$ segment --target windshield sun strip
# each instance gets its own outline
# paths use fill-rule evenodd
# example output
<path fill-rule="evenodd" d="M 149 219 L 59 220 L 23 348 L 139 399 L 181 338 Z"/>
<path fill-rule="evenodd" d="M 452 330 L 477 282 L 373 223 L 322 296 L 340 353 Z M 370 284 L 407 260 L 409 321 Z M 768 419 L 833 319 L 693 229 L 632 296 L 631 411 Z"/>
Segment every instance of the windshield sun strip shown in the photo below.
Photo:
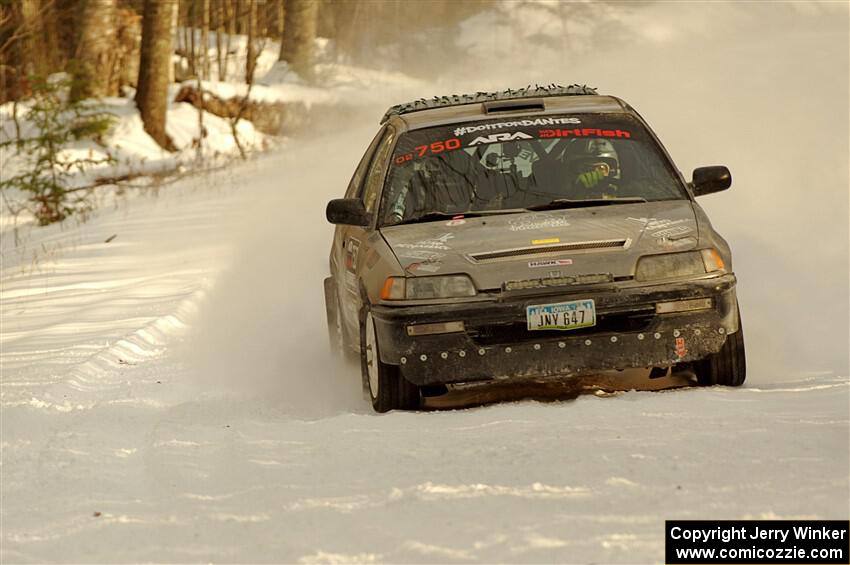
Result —
<path fill-rule="evenodd" d="M 499 212 L 505 208 L 518 209 L 544 205 L 563 198 L 577 186 L 585 187 L 589 195 L 614 200 L 619 197 L 641 199 L 648 201 L 687 199 L 687 193 L 665 151 L 639 120 L 626 114 L 578 114 L 522 118 L 499 118 L 413 130 L 400 135 L 392 152 L 379 207 L 378 227 L 412 223 L 428 209 L 441 211 L 448 217 Z M 572 183 L 570 166 L 579 161 L 572 152 L 582 145 L 590 146 L 600 145 L 590 157 L 597 160 L 595 169 L 577 175 Z M 600 181 L 605 185 L 593 193 Z"/>

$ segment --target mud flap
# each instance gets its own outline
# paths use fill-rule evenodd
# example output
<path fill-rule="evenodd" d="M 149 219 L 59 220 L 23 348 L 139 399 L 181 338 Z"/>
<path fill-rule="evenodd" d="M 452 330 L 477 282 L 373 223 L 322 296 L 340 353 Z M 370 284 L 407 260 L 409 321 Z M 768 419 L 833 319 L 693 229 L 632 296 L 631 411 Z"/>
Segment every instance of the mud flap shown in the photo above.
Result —
<path fill-rule="evenodd" d="M 339 348 L 342 344 L 337 326 L 337 303 L 336 286 L 332 276 L 324 279 L 324 294 L 326 310 L 326 315 L 329 345 L 332 351 Z"/>

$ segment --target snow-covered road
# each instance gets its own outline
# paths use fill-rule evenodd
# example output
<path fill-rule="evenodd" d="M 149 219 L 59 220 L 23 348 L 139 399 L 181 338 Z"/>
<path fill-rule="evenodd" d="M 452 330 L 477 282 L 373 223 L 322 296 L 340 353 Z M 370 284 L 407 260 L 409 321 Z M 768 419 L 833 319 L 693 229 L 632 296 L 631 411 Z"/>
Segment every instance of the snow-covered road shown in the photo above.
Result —
<path fill-rule="evenodd" d="M 89 222 L 25 231 L 20 248 L 3 232 L 0 316 L 0 449 L 0 562 L 15 562 L 658 562 L 662 558 L 664 518 L 846 518 L 850 512 L 850 401 L 847 346 L 847 80 L 799 55 L 847 46 L 847 32 L 830 27 L 834 12 L 811 16 L 799 36 L 778 25 L 732 45 L 707 32 L 696 47 L 658 32 L 684 14 L 654 20 L 653 34 L 668 38 L 621 54 L 620 69 L 651 52 L 658 67 L 682 62 L 686 50 L 712 45 L 712 55 L 694 55 L 700 75 L 744 80 L 746 87 L 732 98 L 709 86 L 666 81 L 666 95 L 644 78 L 595 74 L 585 65 L 587 81 L 632 101 L 656 127 L 682 168 L 729 161 L 737 182 L 731 191 L 705 200 L 715 224 L 733 246 L 748 339 L 750 375 L 744 388 L 630 390 L 680 385 L 680 381 L 649 383 L 639 375 L 589 378 L 565 385 L 553 403 L 528 400 L 529 390 L 500 388 L 456 393 L 446 404 L 475 407 L 374 415 L 360 396 L 357 369 L 328 359 L 321 294 L 331 230 L 322 217 L 326 200 L 341 193 L 384 108 L 373 108 L 365 125 L 353 118 L 336 134 L 292 140 L 276 154 L 100 209 Z M 790 73 L 831 92 L 814 110 L 798 92 L 776 90 Z M 819 156 L 844 167 L 818 168 L 820 182 L 797 191 Z M 730 30 L 761 28 L 756 4 Z M 669 105 L 670 91 L 693 98 L 695 106 Z M 802 296 L 809 307 L 789 325 L 789 312 Z M 781 109 L 783 129 L 797 135 L 790 141 L 774 129 Z M 704 5 L 713 17 L 732 17 L 712 3 Z M 553 400 L 551 386 L 530 395 Z M 726 128 L 746 123 L 733 137 Z M 820 264 L 822 277 L 805 272 Z M 692 127 L 707 118 L 713 127 Z"/>
<path fill-rule="evenodd" d="M 19 431 L 4 455 L 4 561 L 60 561 L 433 562 L 655 562 L 663 555 L 663 518 L 771 518 L 847 516 L 847 477 L 838 472 L 835 457 L 847 451 L 847 379 L 816 377 L 740 391 L 691 389 L 664 393 L 632 392 L 605 398 L 589 396 L 554 404 L 517 403 L 472 410 L 376 416 L 357 410 L 317 419 L 294 418 L 276 396 L 236 399 L 229 395 L 181 396 L 171 380 L 185 375 L 185 368 L 160 364 L 124 374 L 135 382 L 115 398 L 72 414 L 18 409 L 7 423 Z"/>

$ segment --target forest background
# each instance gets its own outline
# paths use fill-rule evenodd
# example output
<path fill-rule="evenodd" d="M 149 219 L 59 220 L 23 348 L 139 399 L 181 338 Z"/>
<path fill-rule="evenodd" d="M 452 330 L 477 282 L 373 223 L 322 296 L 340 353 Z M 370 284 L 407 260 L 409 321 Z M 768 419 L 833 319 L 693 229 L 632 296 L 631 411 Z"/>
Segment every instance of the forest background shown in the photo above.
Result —
<path fill-rule="evenodd" d="M 266 148 L 278 136 L 291 134 L 303 125 L 316 93 L 338 77 L 338 70 L 322 72 L 317 62 L 350 65 L 352 70 L 404 68 L 404 60 L 415 60 L 418 73 L 439 67 L 439 37 L 459 22 L 496 4 L 491 0 L 430 0 L 426 2 L 387 0 L 1 0 L 0 11 L 0 157 L 5 163 L 0 185 L 7 210 L 16 219 L 22 213 L 44 225 L 93 208 L 95 188 L 122 186 L 142 176 L 160 181 L 186 169 L 187 158 L 154 157 L 149 153 L 135 161 L 120 151 L 120 117 L 138 119 L 145 132 L 164 153 L 194 153 L 193 168 L 225 152 L 245 157 L 254 148 Z M 189 130 L 181 132 L 177 116 L 169 117 L 169 105 L 184 102 L 198 109 L 194 118 L 181 115 Z M 285 83 L 302 88 L 300 95 L 268 93 L 269 83 Z M 416 56 L 426 43 L 433 60 L 429 63 Z"/>

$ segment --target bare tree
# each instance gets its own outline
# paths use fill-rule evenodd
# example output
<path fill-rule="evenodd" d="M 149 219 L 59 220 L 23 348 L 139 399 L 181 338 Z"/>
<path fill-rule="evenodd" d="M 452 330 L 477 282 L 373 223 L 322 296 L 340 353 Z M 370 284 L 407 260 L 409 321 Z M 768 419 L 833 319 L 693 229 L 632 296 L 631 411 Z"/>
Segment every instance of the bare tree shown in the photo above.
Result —
<path fill-rule="evenodd" d="M 184 24 L 184 32 L 188 34 L 189 42 L 189 74 L 192 76 L 198 76 L 197 67 L 196 28 L 197 20 L 197 2 L 193 0 L 190 5 Z"/>
<path fill-rule="evenodd" d="M 53 38 L 48 37 L 48 31 L 45 25 L 46 16 L 54 10 L 54 0 L 21 0 L 17 2 L 0 2 L 0 103 L 18 99 L 29 94 L 29 79 L 33 74 L 44 75 L 50 72 L 53 59 L 59 57 Z"/>
<path fill-rule="evenodd" d="M 210 13 L 210 0 L 201 0 L 200 4 L 201 14 L 201 36 L 200 40 L 201 44 L 201 77 L 205 80 L 210 80 L 209 43 Z"/>
<path fill-rule="evenodd" d="M 20 50 L 23 55 L 21 62 L 23 66 L 23 75 L 26 76 L 36 74 L 38 68 L 42 66 L 44 53 L 41 48 L 41 44 L 38 40 L 42 30 L 42 10 L 38 0 L 22 0 L 20 4 L 21 24 L 24 29 L 30 31 L 22 37 Z"/>
<path fill-rule="evenodd" d="M 275 36 L 278 40 L 282 40 L 284 32 L 285 9 L 285 5 L 284 0 L 275 0 L 274 8 L 275 10 L 275 23 L 276 25 L 275 30 L 276 34 Z"/>
<path fill-rule="evenodd" d="M 249 0 L 249 5 L 247 9 L 247 31 L 246 59 L 245 80 L 246 84 L 250 85 L 253 83 L 257 60 L 261 50 L 257 50 L 257 38 L 258 33 L 257 26 L 258 7 L 257 2 L 253 0 Z"/>
<path fill-rule="evenodd" d="M 225 73 L 229 72 L 229 60 L 231 53 L 231 45 L 233 37 L 236 33 L 236 20 L 237 22 L 235 0 L 222 0 L 224 7 L 224 17 L 227 24 L 227 31 L 225 47 L 224 63 Z M 219 80 L 227 80 L 220 76 Z"/>
<path fill-rule="evenodd" d="M 265 29 L 258 29 L 258 6 L 256 1 L 249 0 L 247 19 L 247 50 L 245 76 L 245 80 L 247 87 L 245 94 L 242 98 L 237 112 L 230 122 L 232 134 L 238 150 L 242 159 L 247 159 L 247 154 L 239 138 L 238 126 L 239 122 L 249 111 L 251 103 L 250 98 L 254 83 L 257 61 L 266 44 Z M 259 34 L 260 40 L 256 39 Z"/>
<path fill-rule="evenodd" d="M 288 62 L 291 68 L 303 78 L 310 81 L 313 77 L 313 48 L 316 36 L 317 18 L 319 4 L 317 0 L 288 0 L 286 6 L 284 28 L 279 59 Z"/>
<path fill-rule="evenodd" d="M 146 132 L 162 147 L 172 152 L 175 148 L 165 129 L 167 104 L 167 97 L 172 51 L 172 34 L 177 5 L 176 0 L 145 0 L 142 31 L 142 41 L 138 83 L 135 101 L 139 108 Z"/>
<path fill-rule="evenodd" d="M 116 13 L 116 38 L 114 51 L 110 59 L 111 71 L 109 88 L 111 92 L 120 93 L 123 86 L 128 85 L 136 86 L 139 73 L 142 16 L 133 10 L 125 8 L 119 8 Z"/>
<path fill-rule="evenodd" d="M 225 5 L 220 2 L 216 2 L 213 12 L 213 19 L 215 30 L 217 73 L 217 80 L 225 80 L 225 59 L 223 51 L 223 37 L 225 32 L 224 23 L 224 15 Z"/>
<path fill-rule="evenodd" d="M 79 14 L 78 22 L 79 36 L 71 70 L 74 76 L 70 94 L 72 100 L 117 94 L 109 91 L 111 70 L 109 65 L 111 53 L 115 46 L 116 27 L 115 22 L 115 0 L 86 0 Z"/>
<path fill-rule="evenodd" d="M 204 116 L 205 108 L 203 79 L 209 80 L 210 67 L 208 54 L 209 50 L 208 33 L 210 21 L 210 9 L 209 0 L 202 0 L 201 5 L 201 69 L 197 76 L 197 85 L 199 93 L 200 103 L 198 110 L 198 137 L 196 154 L 196 158 L 201 161 L 203 157 L 203 153 L 204 139 L 207 133 L 204 124 Z"/>

